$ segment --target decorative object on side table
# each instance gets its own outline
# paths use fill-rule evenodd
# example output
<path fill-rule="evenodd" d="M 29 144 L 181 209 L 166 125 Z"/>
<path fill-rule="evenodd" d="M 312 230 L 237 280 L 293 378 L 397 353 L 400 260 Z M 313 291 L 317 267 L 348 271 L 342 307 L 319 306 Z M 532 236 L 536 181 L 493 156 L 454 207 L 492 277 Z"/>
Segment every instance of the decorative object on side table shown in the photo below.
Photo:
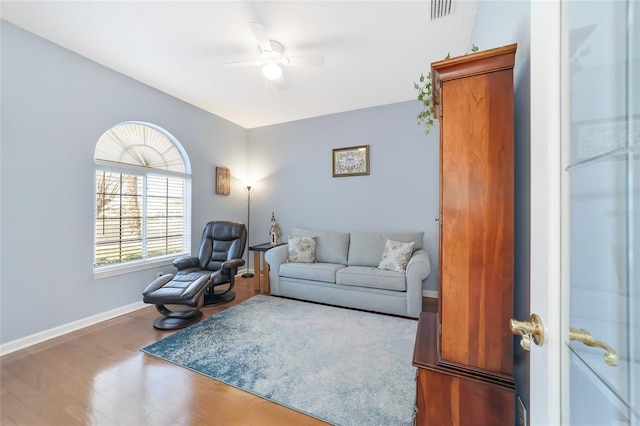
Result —
<path fill-rule="evenodd" d="M 250 247 L 249 237 L 250 233 L 250 212 L 251 196 L 251 192 L 252 186 L 248 184 L 246 187 L 247 191 L 248 200 L 247 207 L 247 247 L 251 248 Z M 255 275 L 249 271 L 249 250 L 247 250 L 247 271 L 241 276 L 244 278 L 250 278 Z"/>
<path fill-rule="evenodd" d="M 369 145 L 364 145 L 362 146 L 358 146 L 345 148 L 333 149 L 332 155 L 333 173 L 333 177 L 354 176 L 370 175 Z"/>
<path fill-rule="evenodd" d="M 279 244 L 281 240 L 280 239 L 282 235 L 282 232 L 280 227 L 276 221 L 275 216 L 273 211 L 272 213 L 270 231 L 269 230 L 270 240 L 270 244 L 274 245 Z"/>

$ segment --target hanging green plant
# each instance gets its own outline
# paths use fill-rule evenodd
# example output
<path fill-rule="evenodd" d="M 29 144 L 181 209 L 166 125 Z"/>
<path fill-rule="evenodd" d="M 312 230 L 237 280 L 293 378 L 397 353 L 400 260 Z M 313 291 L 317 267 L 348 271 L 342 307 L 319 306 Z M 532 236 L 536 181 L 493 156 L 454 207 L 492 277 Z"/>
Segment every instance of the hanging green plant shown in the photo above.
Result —
<path fill-rule="evenodd" d="M 432 87 L 431 72 L 429 72 L 426 77 L 421 73 L 418 84 L 414 82 L 414 87 L 418 92 L 418 100 L 423 104 L 423 108 L 417 117 L 418 125 L 424 126 L 425 130 L 425 134 L 429 134 L 430 130 L 434 127 L 434 121 L 432 111 L 433 106 L 432 95 Z"/>
<path fill-rule="evenodd" d="M 417 99 L 422 103 L 423 107 L 422 111 L 417 116 L 418 125 L 424 126 L 425 130 L 425 134 L 429 134 L 431 130 L 435 125 L 433 116 L 432 77 L 431 72 L 429 72 L 426 77 L 421 73 L 418 83 L 414 82 L 414 88 L 418 91 L 418 95 Z M 473 43 L 470 51 L 473 53 L 478 51 L 478 46 Z M 452 58 L 449 52 L 444 59 L 446 60 Z"/>

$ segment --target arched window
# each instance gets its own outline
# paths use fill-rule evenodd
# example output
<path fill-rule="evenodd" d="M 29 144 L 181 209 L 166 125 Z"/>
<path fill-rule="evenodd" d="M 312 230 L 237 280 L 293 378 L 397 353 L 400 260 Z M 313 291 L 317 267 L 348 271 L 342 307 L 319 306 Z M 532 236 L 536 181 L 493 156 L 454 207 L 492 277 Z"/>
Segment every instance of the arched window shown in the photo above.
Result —
<path fill-rule="evenodd" d="M 95 229 L 94 271 L 98 275 L 137 269 L 163 263 L 188 252 L 190 229 L 191 172 L 188 157 L 179 142 L 167 131 L 152 124 L 140 122 L 126 122 L 113 127 L 101 136 L 96 145 L 95 154 Z"/>

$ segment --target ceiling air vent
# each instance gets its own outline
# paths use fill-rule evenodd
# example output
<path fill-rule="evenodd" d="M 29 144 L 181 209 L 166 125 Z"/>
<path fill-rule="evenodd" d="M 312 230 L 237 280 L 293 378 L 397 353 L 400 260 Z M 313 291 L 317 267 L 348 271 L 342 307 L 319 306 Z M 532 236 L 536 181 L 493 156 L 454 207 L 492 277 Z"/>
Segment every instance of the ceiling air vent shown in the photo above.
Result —
<path fill-rule="evenodd" d="M 453 0 L 431 0 L 431 20 L 437 19 L 451 14 L 453 11 Z"/>

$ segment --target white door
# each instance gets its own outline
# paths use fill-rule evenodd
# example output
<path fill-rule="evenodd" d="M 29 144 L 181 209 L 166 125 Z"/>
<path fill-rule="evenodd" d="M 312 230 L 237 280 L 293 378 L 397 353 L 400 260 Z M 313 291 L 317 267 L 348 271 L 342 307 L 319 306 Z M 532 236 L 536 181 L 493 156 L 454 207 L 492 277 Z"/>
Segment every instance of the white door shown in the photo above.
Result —
<path fill-rule="evenodd" d="M 530 421 L 536 425 L 640 425 L 640 166 L 640 6 L 636 0 L 623 1 L 555 2 L 532 2 L 531 41 L 531 169 L 531 311 L 541 315 L 546 329 L 544 346 L 532 346 L 530 361 Z"/>

